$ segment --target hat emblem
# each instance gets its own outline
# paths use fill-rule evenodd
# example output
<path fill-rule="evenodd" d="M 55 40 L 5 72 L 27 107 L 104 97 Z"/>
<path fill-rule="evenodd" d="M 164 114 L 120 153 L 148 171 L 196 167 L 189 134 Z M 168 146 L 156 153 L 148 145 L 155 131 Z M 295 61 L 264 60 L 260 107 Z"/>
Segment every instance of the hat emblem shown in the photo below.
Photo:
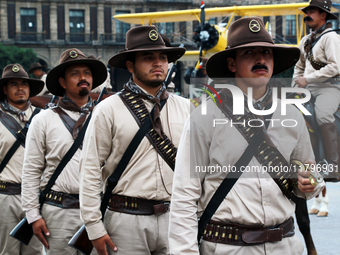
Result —
<path fill-rule="evenodd" d="M 12 70 L 12 71 L 16 73 L 17 72 L 21 69 L 16 65 L 13 65 Z"/>
<path fill-rule="evenodd" d="M 75 58 L 79 55 L 78 54 L 76 51 L 72 50 L 73 51 L 70 51 L 69 55 L 71 58 Z"/>
<path fill-rule="evenodd" d="M 258 21 L 254 19 L 250 21 L 249 24 L 249 28 L 251 32 L 256 33 L 260 31 L 260 25 Z"/>
<path fill-rule="evenodd" d="M 156 30 L 152 29 L 149 33 L 149 39 L 153 41 L 156 41 L 158 38 L 158 34 Z"/>

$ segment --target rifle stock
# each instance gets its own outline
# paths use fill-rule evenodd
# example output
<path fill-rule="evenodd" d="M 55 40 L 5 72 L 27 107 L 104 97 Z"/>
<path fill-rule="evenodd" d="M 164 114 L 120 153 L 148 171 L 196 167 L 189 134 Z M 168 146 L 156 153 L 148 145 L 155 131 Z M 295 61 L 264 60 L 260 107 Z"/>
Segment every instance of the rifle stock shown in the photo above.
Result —
<path fill-rule="evenodd" d="M 79 251 L 83 254 L 86 255 L 90 255 L 93 248 L 93 245 L 91 241 L 89 240 L 88 235 L 84 224 L 76 233 L 71 239 L 68 243 L 68 245 Z"/>
<path fill-rule="evenodd" d="M 10 236 L 18 240 L 23 243 L 23 244 L 28 245 L 30 241 L 33 236 L 33 232 L 32 225 L 28 223 L 27 218 L 25 217 L 16 225 L 10 233 Z"/>

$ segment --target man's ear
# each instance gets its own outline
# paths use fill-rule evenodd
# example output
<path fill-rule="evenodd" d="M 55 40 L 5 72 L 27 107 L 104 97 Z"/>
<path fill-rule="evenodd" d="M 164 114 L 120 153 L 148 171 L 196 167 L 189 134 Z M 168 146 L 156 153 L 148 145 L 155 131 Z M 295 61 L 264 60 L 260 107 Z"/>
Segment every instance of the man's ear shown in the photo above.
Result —
<path fill-rule="evenodd" d="M 236 72 L 236 68 L 235 61 L 233 58 L 227 58 L 227 65 L 230 71 L 235 72 Z"/>
<path fill-rule="evenodd" d="M 59 78 L 59 83 L 65 90 L 66 88 L 66 83 L 64 78 L 60 77 Z"/>
<path fill-rule="evenodd" d="M 126 61 L 126 65 L 129 72 L 132 73 L 134 72 L 134 65 L 132 61 Z"/>
<path fill-rule="evenodd" d="M 4 94 L 7 95 L 7 85 L 3 85 L 2 88 Z"/>

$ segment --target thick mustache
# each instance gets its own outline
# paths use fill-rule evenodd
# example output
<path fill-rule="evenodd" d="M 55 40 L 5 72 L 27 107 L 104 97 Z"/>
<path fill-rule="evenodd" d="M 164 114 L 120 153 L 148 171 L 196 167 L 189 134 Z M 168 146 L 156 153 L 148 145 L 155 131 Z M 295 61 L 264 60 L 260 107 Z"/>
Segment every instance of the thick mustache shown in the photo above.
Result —
<path fill-rule="evenodd" d="M 19 94 L 27 95 L 26 94 L 24 91 L 21 91 L 14 94 L 17 96 Z"/>
<path fill-rule="evenodd" d="M 263 69 L 268 71 L 268 67 L 264 65 L 257 65 L 253 66 L 253 67 L 251 71 L 252 71 L 252 72 L 259 69 Z"/>
<path fill-rule="evenodd" d="M 304 22 L 309 21 L 313 21 L 313 19 L 311 17 L 307 16 L 304 18 Z"/>
<path fill-rule="evenodd" d="M 85 83 L 88 85 L 86 86 L 90 86 L 90 84 L 86 81 L 82 81 L 78 83 L 77 86 L 80 86 Z"/>

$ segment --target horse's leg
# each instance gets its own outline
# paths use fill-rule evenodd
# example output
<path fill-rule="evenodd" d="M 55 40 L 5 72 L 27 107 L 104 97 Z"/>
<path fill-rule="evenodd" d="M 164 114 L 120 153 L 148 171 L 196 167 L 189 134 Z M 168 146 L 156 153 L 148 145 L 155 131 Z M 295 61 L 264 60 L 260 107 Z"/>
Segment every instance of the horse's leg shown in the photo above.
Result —
<path fill-rule="evenodd" d="M 293 195 L 293 200 L 296 204 L 295 214 L 296 216 L 297 223 L 302 234 L 304 238 L 307 250 L 307 254 L 310 255 L 317 255 L 316 249 L 311 235 L 310 226 L 310 221 L 308 213 L 307 204 L 306 200 L 305 199 L 294 196 Z"/>
<path fill-rule="evenodd" d="M 326 191 L 326 187 L 325 187 L 322 192 L 321 201 L 322 202 L 320 210 L 318 214 L 317 213 L 317 217 L 324 217 L 328 216 L 328 211 L 329 213 L 328 208 L 329 198 Z"/>
<path fill-rule="evenodd" d="M 319 213 L 319 211 L 321 204 L 321 200 L 322 202 L 320 195 L 319 195 L 314 198 L 314 202 L 311 208 L 308 213 L 311 214 L 315 214 Z"/>

